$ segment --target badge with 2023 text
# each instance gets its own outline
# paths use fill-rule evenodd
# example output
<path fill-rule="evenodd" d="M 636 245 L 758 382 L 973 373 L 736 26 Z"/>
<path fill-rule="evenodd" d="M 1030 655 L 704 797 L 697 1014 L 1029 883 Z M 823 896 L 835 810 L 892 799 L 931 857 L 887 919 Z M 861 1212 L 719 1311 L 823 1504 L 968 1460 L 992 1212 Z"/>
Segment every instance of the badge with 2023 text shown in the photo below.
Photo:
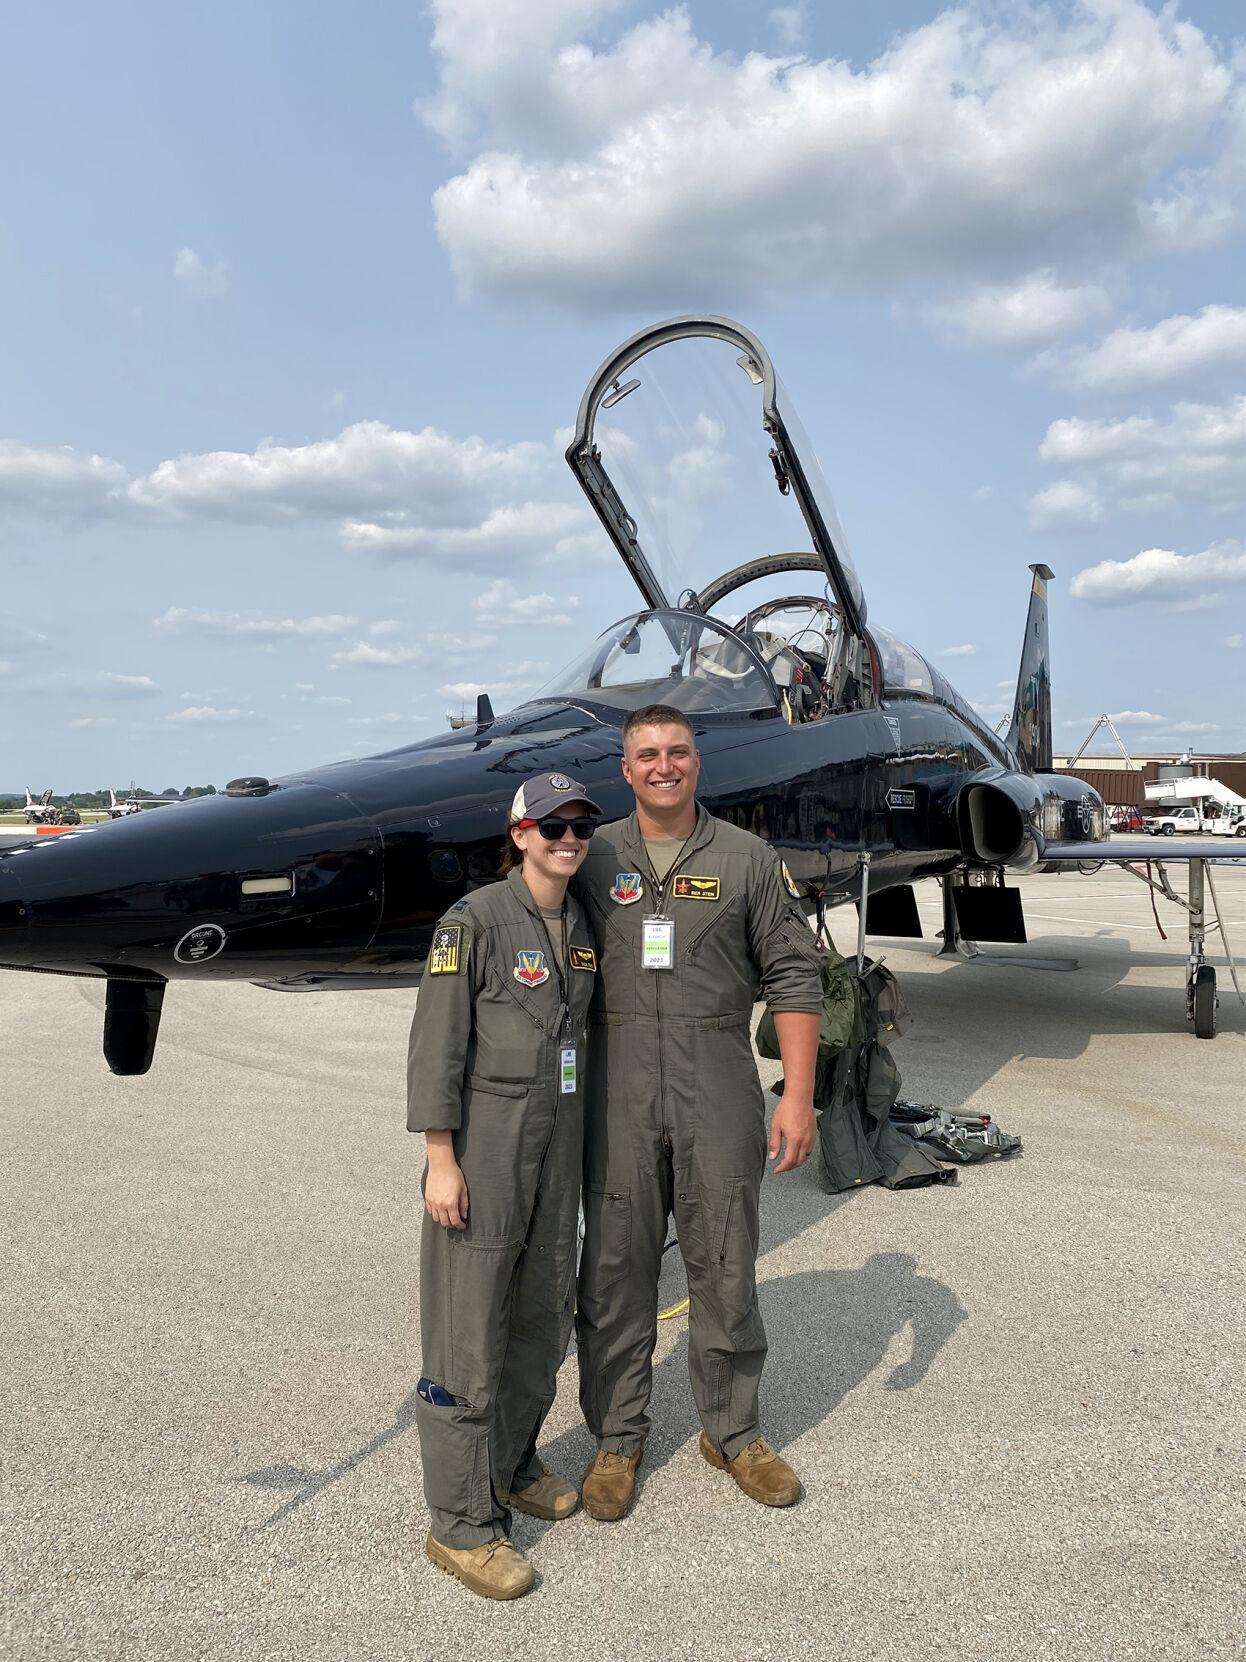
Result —
<path fill-rule="evenodd" d="M 669 971 L 674 969 L 674 921 L 664 917 L 653 915 L 642 919 L 641 968 L 646 971 Z"/>

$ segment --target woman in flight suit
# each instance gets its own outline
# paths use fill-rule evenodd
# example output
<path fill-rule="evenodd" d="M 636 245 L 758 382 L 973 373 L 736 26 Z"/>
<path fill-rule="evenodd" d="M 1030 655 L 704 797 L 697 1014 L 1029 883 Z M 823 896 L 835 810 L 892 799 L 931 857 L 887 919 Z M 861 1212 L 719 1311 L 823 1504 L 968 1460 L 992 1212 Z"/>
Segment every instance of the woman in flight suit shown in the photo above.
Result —
<path fill-rule="evenodd" d="M 581 865 L 600 810 L 578 783 L 556 772 L 537 776 L 520 787 L 512 804 L 502 882 L 474 891 L 451 907 L 436 928 L 413 1022 L 408 1057 L 408 1130 L 425 1132 L 427 1150 L 421 1247 L 422 1376 L 418 1384 L 417 1418 L 431 1528 L 425 1545 L 429 1559 L 484 1597 L 517 1598 L 534 1583 L 532 1567 L 508 1540 L 511 1507 L 550 1521 L 571 1515 L 580 1500 L 575 1487 L 541 1465 L 535 1442 L 553 1397 L 573 1318 L 582 1139 L 586 1023 L 597 959 L 585 914 L 567 892 L 568 879 Z"/>

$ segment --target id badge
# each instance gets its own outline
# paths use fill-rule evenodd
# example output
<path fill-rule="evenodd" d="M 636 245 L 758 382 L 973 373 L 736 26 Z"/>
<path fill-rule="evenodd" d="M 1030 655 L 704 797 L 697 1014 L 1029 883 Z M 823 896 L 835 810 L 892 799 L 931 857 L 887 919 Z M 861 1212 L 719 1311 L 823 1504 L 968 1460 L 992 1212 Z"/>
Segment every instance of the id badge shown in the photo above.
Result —
<path fill-rule="evenodd" d="M 641 968 L 648 971 L 669 971 L 674 969 L 674 935 L 675 925 L 673 920 L 656 915 L 643 918 L 642 926 L 642 947 Z"/>
<path fill-rule="evenodd" d="M 577 1088 L 577 1049 L 572 1045 L 560 1049 L 560 1094 L 574 1094 Z"/>

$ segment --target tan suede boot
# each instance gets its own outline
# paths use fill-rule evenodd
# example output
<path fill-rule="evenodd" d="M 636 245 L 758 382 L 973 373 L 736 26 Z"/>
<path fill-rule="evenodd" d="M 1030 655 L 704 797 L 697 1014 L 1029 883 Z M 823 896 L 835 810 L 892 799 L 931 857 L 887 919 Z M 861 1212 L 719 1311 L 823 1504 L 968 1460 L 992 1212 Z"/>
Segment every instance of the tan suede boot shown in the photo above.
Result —
<path fill-rule="evenodd" d="M 730 1462 L 713 1446 L 702 1431 L 699 1444 L 701 1454 L 711 1466 L 729 1473 L 743 1493 L 756 1502 L 773 1507 L 789 1507 L 802 1496 L 802 1487 L 792 1468 L 761 1438 L 754 1439 Z"/>
<path fill-rule="evenodd" d="M 582 1497 L 585 1510 L 597 1521 L 617 1521 L 623 1518 L 631 1508 L 635 1497 L 637 1471 L 643 1455 L 643 1449 L 632 1456 L 599 1450 L 582 1483 Z"/>
<path fill-rule="evenodd" d="M 425 1553 L 432 1563 L 458 1579 L 472 1591 L 484 1597 L 496 1600 L 514 1600 L 529 1591 L 534 1583 L 535 1575 L 530 1562 L 503 1536 L 472 1549 L 457 1550 L 442 1545 L 430 1533 L 426 1540 Z"/>
<path fill-rule="evenodd" d="M 550 1521 L 560 1521 L 572 1515 L 579 1505 L 580 1497 L 575 1486 L 555 1472 L 546 1470 L 538 1480 L 522 1489 L 512 1491 L 503 1503 L 532 1517 Z"/>

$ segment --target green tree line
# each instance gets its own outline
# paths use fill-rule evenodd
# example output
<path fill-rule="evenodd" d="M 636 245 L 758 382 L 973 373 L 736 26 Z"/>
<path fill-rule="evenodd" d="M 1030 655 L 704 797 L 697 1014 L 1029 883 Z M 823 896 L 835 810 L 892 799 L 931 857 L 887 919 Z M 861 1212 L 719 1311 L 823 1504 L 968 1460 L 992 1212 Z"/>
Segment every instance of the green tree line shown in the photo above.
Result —
<path fill-rule="evenodd" d="M 168 787 L 161 791 L 139 786 L 117 790 L 118 799 L 130 796 L 138 798 L 163 797 L 187 799 L 217 794 L 214 784 L 196 786 Z M 52 803 L 57 806 L 71 806 L 80 810 L 106 810 L 109 806 L 109 789 L 107 787 L 94 791 L 82 791 L 52 796 Z M 25 806 L 25 792 L 0 793 L 0 813 L 19 810 Z M 41 793 L 41 789 L 31 785 L 32 792 L 37 798 Z"/>

